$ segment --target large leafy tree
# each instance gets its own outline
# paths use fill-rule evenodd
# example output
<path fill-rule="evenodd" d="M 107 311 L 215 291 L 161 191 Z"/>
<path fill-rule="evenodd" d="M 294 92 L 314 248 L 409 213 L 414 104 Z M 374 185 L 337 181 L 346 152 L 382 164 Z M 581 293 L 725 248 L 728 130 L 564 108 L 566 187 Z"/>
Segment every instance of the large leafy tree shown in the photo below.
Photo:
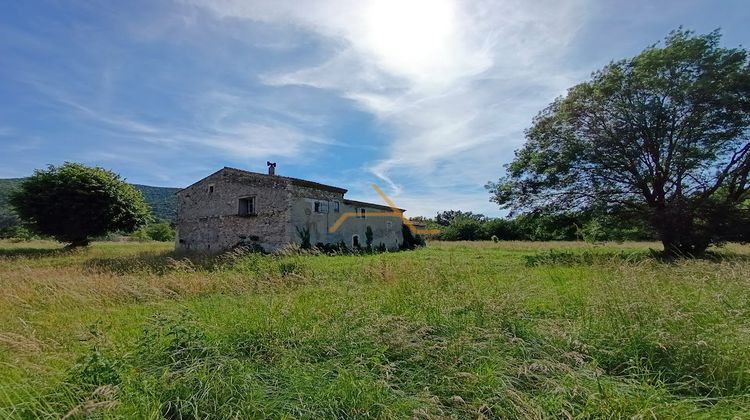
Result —
<path fill-rule="evenodd" d="M 50 166 L 45 170 L 38 170 L 30 177 L 24 180 L 18 189 L 11 195 L 11 202 L 17 213 L 33 232 L 47 236 L 51 236 L 60 241 L 75 246 L 86 246 L 91 238 L 115 231 L 131 232 L 147 222 L 150 217 L 150 211 L 140 192 L 132 186 L 122 181 L 119 175 L 99 167 L 94 168 L 75 163 L 66 163 L 60 166 Z"/>
<path fill-rule="evenodd" d="M 559 212 L 592 209 L 648 222 L 660 238 L 667 253 L 697 255 L 713 244 L 728 240 L 748 240 L 748 174 L 750 170 L 750 69 L 747 50 L 721 48 L 719 31 L 702 36 L 681 29 L 671 33 L 663 44 L 651 46 L 635 57 L 611 63 L 593 74 L 591 80 L 575 86 L 541 112 L 526 133 L 526 142 L 506 168 L 507 174 L 496 183 L 487 184 L 495 202 L 515 212 Z"/>

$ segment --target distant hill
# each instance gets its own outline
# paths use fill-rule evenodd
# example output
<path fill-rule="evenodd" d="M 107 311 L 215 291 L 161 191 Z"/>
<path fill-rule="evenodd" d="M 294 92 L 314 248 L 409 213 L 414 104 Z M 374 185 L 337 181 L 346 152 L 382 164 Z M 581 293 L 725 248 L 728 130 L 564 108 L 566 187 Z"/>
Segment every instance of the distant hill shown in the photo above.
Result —
<path fill-rule="evenodd" d="M 10 193 L 22 180 L 21 178 L 11 178 L 9 179 L 0 179 L 0 215 L 4 215 L 11 212 L 10 204 L 8 202 L 9 197 Z"/>
<path fill-rule="evenodd" d="M 136 184 L 131 184 L 141 191 L 146 201 L 150 205 L 153 216 L 157 219 L 161 219 L 175 222 L 177 217 L 177 198 L 176 193 L 181 188 L 158 187 Z"/>
<path fill-rule="evenodd" d="M 153 216 L 157 219 L 162 219 L 170 221 L 176 221 L 177 199 L 175 194 L 180 188 L 158 187 L 135 184 L 132 185 L 141 191 L 146 201 L 150 205 Z M 0 179 L 0 218 L 12 216 L 13 211 L 8 202 L 10 192 L 15 189 L 24 178 L 10 178 L 8 179 Z"/>

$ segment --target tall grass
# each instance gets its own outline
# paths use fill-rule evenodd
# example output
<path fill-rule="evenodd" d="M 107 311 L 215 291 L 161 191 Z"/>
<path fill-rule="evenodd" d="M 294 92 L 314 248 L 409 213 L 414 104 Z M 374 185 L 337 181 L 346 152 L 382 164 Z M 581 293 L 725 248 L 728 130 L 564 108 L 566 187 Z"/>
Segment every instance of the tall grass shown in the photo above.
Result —
<path fill-rule="evenodd" d="M 750 412 L 750 288 L 750 248 L 741 246 L 727 247 L 716 260 L 662 262 L 649 257 L 648 244 L 627 243 L 594 247 L 573 243 L 436 243 L 419 251 L 363 256 L 260 256 L 255 254 L 208 257 L 178 255 L 162 244 L 97 244 L 89 249 L 69 254 L 49 244 L 35 244 L 36 251 L 21 250 L 22 245 L 0 243 L 0 418 L 85 416 L 169 418 L 237 417 L 241 418 L 460 417 L 514 418 L 573 417 L 733 417 Z"/>

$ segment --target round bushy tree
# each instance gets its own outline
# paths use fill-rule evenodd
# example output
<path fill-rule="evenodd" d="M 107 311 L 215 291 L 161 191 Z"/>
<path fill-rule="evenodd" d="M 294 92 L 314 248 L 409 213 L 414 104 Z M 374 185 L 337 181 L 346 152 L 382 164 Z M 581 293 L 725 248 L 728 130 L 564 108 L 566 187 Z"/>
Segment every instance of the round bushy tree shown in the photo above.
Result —
<path fill-rule="evenodd" d="M 31 230 L 41 235 L 50 236 L 71 246 L 86 246 L 91 238 L 115 231 L 131 232 L 146 223 L 150 217 L 150 211 L 141 193 L 132 186 L 124 182 L 117 174 L 99 167 L 88 167 L 80 164 L 67 162 L 59 167 L 51 165 L 45 170 L 38 170 L 30 177 L 24 180 L 19 189 L 12 194 L 11 203 L 19 216 Z"/>

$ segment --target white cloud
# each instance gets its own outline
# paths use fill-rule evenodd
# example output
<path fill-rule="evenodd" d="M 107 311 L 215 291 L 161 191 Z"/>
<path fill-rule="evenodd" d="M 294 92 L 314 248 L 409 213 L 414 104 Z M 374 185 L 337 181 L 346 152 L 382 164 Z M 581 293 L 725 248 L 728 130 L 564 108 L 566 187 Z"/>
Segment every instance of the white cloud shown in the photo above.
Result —
<path fill-rule="evenodd" d="M 318 35 L 334 52 L 320 64 L 288 72 L 264 74 L 261 80 L 271 86 L 302 85 L 330 90 L 350 100 L 392 128 L 395 135 L 383 148 L 385 156 L 369 164 L 369 171 L 389 184 L 395 196 L 413 197 L 417 194 L 448 199 L 462 190 L 475 190 L 500 175 L 501 165 L 512 157 L 512 151 L 523 141 L 523 129 L 529 125 L 534 114 L 584 75 L 563 66 L 566 51 L 586 17 L 587 0 L 530 2 L 522 0 L 491 1 L 415 0 L 374 0 L 353 2 L 341 0 L 317 0 L 301 3 L 293 1 L 189 0 L 221 18 L 257 21 L 305 30 Z M 457 207 L 488 200 L 475 192 L 466 196 L 479 198 L 434 208 Z M 433 204 L 446 201 L 438 198 Z"/>

